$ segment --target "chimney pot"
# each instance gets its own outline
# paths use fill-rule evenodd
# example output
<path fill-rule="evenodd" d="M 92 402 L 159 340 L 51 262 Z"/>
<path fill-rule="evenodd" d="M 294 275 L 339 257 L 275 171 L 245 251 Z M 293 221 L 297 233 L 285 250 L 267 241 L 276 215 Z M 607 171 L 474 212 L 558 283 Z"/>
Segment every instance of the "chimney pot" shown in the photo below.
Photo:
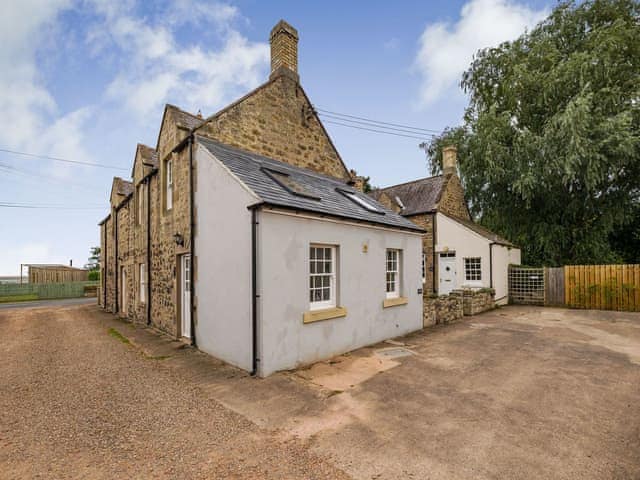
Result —
<path fill-rule="evenodd" d="M 444 174 L 457 174 L 457 147 L 450 145 L 443 148 L 443 162 L 442 162 Z"/>
<path fill-rule="evenodd" d="M 298 70 L 298 33 L 296 29 L 282 19 L 272 29 L 270 35 L 271 59 L 271 72 L 270 79 L 282 74 L 289 75 L 297 81 L 299 81 Z"/>

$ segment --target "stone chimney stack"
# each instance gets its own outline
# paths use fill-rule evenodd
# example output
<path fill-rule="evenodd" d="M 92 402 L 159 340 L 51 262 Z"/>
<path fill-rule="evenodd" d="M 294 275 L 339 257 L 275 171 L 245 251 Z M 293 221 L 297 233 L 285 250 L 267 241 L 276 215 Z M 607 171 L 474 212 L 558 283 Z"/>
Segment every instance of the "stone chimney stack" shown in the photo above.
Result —
<path fill-rule="evenodd" d="M 298 69 L 298 31 L 282 19 L 272 29 L 270 35 L 271 59 L 271 70 L 270 79 L 280 75 L 288 75 L 299 82 Z"/>
<path fill-rule="evenodd" d="M 443 174 L 457 174 L 457 147 L 451 145 L 443 148 L 442 152 L 443 156 L 442 167 L 443 165 Z"/>
<path fill-rule="evenodd" d="M 352 186 L 357 190 L 364 193 L 364 190 L 366 181 L 366 177 L 362 176 L 358 176 L 356 171 L 352 169 L 353 170 L 350 170 L 351 179 L 348 183 Z"/>

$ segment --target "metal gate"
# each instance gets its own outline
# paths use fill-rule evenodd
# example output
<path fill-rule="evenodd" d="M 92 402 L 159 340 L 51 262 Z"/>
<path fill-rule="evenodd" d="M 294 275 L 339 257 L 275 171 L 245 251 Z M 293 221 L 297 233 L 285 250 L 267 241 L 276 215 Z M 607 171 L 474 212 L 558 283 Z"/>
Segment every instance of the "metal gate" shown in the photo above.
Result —
<path fill-rule="evenodd" d="M 509 302 L 516 304 L 545 305 L 545 281 L 544 268 L 535 268 L 509 265 Z"/>

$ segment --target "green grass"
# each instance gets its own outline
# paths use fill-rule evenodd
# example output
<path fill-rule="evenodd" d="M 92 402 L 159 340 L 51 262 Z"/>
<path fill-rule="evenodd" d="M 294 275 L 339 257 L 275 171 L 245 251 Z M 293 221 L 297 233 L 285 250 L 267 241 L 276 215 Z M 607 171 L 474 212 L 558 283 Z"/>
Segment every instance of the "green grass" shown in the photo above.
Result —
<path fill-rule="evenodd" d="M 39 298 L 37 294 L 25 294 L 21 295 L 17 295 L 7 296 L 0 297 L 0 303 L 8 303 L 26 301 L 38 300 Z"/>
<path fill-rule="evenodd" d="M 122 335 L 119 331 L 114 328 L 110 328 L 108 332 L 109 334 L 110 335 L 125 344 L 130 344 L 130 342 L 128 338 Z"/>

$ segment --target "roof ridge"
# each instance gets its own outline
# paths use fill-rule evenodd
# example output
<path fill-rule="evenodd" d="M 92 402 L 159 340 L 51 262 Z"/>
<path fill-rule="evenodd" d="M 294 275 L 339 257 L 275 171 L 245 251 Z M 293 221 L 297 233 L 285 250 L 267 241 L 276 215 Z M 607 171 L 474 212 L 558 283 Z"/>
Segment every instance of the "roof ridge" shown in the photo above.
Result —
<path fill-rule="evenodd" d="M 169 103 L 165 103 L 166 107 L 170 107 L 175 109 L 182 113 L 186 114 L 192 117 L 197 119 L 204 120 L 197 116 L 197 115 L 183 109 L 174 104 Z"/>
<path fill-rule="evenodd" d="M 393 188 L 423 181 L 428 180 L 439 178 L 445 176 L 442 174 L 438 175 L 435 175 L 430 177 L 426 177 L 413 180 L 397 184 L 378 188 L 378 190 L 382 191 Z"/>
<path fill-rule="evenodd" d="M 204 140 L 218 145 L 223 148 L 230 149 L 249 155 L 249 157 L 253 156 L 280 164 L 286 169 L 287 168 L 300 171 L 304 174 L 317 178 L 331 181 L 340 185 L 342 188 L 346 187 L 357 191 L 345 181 L 339 178 L 317 172 L 304 167 L 300 167 L 271 157 L 227 144 L 203 135 L 196 134 L 197 137 L 204 139 Z M 250 158 L 251 162 L 256 159 Z"/>

